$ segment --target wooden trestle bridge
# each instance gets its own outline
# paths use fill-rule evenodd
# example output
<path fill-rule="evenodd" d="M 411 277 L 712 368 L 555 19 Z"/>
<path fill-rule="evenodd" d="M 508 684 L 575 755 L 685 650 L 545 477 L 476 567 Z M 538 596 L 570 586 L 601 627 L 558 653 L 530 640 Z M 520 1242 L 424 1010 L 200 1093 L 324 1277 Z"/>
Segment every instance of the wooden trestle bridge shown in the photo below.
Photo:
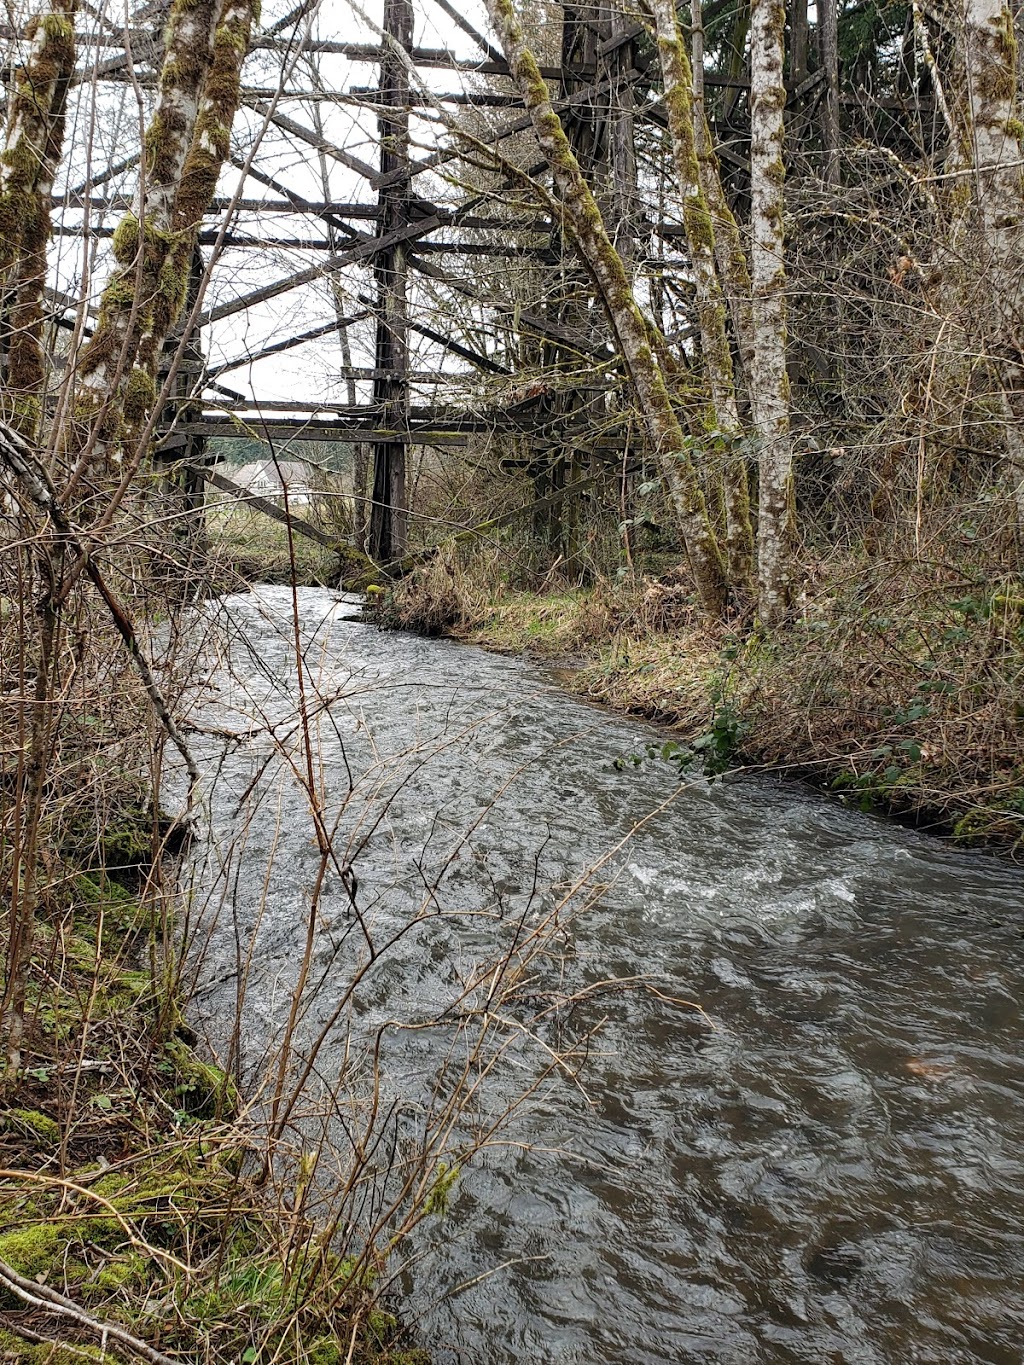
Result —
<path fill-rule="evenodd" d="M 407 465 L 410 446 L 463 447 L 497 431 L 511 438 L 542 499 L 604 458 L 621 465 L 631 435 L 613 399 L 621 378 L 603 317 L 544 200 L 523 187 L 543 171 L 500 51 L 447 0 L 421 0 L 452 46 L 430 47 L 416 42 L 413 0 L 387 0 L 373 42 L 326 40 L 306 23 L 307 0 L 255 36 L 247 66 L 243 103 L 243 128 L 236 124 L 238 196 L 217 201 L 194 258 L 192 302 L 209 274 L 203 305 L 191 308 L 192 331 L 158 448 L 164 460 L 180 461 L 193 492 L 200 487 L 212 437 L 352 442 L 372 469 L 368 552 L 382 564 L 402 554 L 407 541 Z M 623 254 L 648 275 L 648 289 L 680 304 L 674 316 L 685 323 L 688 272 L 657 164 L 663 118 L 649 40 L 614 0 L 563 3 L 560 40 L 547 29 L 538 47 L 572 146 L 596 187 Z M 344 402 L 324 402 L 311 395 L 261 402 L 231 384 L 233 373 L 326 339 L 341 347 Z M 148 3 L 120 30 L 100 25 L 83 37 L 80 79 L 153 86 L 160 64 L 162 13 Z M 61 196 L 58 234 L 111 236 L 106 220 L 128 205 L 126 182 L 136 159 L 103 166 Z M 704 84 L 727 93 L 715 137 L 724 167 L 742 196 L 746 174 L 745 81 L 740 74 L 705 75 Z M 792 116 L 808 119 L 830 88 L 823 67 L 790 83 Z M 320 319 L 298 316 L 288 299 L 317 286 Z M 368 337 L 373 329 L 372 365 L 352 365 L 349 336 Z M 238 352 L 215 362 L 208 339 L 214 333 Z M 440 124 L 445 135 L 424 154 L 421 130 Z M 254 262 L 268 279 L 237 289 Z M 256 155 L 244 147 L 256 128 L 265 141 Z M 332 180 L 342 180 L 351 199 L 332 198 Z M 298 253 L 309 263 L 290 271 L 279 264 Z M 320 194 L 311 194 L 309 167 L 319 167 Z M 566 383 L 528 382 L 563 373 Z M 350 137 L 331 132 L 347 119 Z M 479 190 L 466 162 L 478 167 Z"/>

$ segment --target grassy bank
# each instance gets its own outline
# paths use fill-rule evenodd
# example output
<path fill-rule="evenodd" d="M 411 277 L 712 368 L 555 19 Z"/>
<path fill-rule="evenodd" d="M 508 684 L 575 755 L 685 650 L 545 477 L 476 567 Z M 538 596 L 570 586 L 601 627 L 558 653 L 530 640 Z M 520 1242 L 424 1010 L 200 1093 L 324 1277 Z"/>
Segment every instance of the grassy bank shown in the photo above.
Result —
<path fill-rule="evenodd" d="M 865 808 L 897 813 L 969 844 L 985 844 L 1018 854 L 1024 846 L 1024 589 L 1018 580 L 985 581 L 979 576 L 913 561 L 884 563 L 850 556 L 821 566 L 801 601 L 795 620 L 773 633 L 742 622 L 712 628 L 700 620 L 684 583 L 638 579 L 536 593 L 511 591 L 495 579 L 440 560 L 398 586 L 383 610 L 385 620 L 404 628 L 446 632 L 481 645 L 572 665 L 561 676 L 579 694 L 674 728 L 679 735 L 669 754 L 682 768 L 699 762 L 717 772 L 750 765 L 809 780 Z"/>
<path fill-rule="evenodd" d="M 154 836 L 168 858 L 167 830 L 126 809 L 90 857 L 81 849 L 51 856 L 49 892 L 37 925 L 30 977 L 23 1070 L 4 1089 L 0 1120 L 0 1360 L 55 1365 L 104 1359 L 340 1365 L 351 1362 L 411 1365 L 425 1358 L 402 1344 L 396 1322 L 375 1305 L 371 1282 L 333 1252 L 304 1214 L 300 1192 L 272 1189 L 262 1178 L 264 1154 L 255 1147 L 240 1098 L 228 1077 L 205 1058 L 184 1021 L 173 956 L 174 929 L 151 857 Z"/>
<path fill-rule="evenodd" d="M 208 500 L 206 515 L 210 577 L 220 590 L 236 590 L 254 582 L 287 583 L 292 582 L 294 557 L 294 575 L 299 584 L 314 586 L 330 584 L 337 579 L 336 559 L 329 549 L 301 535 L 294 535 L 290 546 L 286 527 L 232 499 Z"/>
<path fill-rule="evenodd" d="M 349 542 L 346 524 L 333 524 L 317 505 L 299 508 L 295 514 L 330 535 L 338 534 L 337 545 L 333 549 L 297 532 L 289 539 L 287 527 L 235 499 L 207 496 L 206 529 L 208 552 L 206 572 L 216 592 L 239 591 L 256 582 L 338 587 L 360 590 L 377 576 L 377 570 Z"/>

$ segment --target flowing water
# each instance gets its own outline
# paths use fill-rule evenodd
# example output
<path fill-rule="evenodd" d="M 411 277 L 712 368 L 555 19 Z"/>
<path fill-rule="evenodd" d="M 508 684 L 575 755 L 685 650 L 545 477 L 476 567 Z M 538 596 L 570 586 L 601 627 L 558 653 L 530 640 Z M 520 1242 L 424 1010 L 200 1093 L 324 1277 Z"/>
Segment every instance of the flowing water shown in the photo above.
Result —
<path fill-rule="evenodd" d="M 1016 870 L 804 793 L 753 780 L 680 787 L 674 768 L 657 761 L 617 772 L 614 759 L 642 753 L 658 732 L 568 698 L 536 667 L 455 644 L 381 633 L 349 618 L 357 608 L 325 590 L 298 593 L 309 706 L 320 736 L 318 782 L 340 862 L 328 871 L 312 946 L 313 999 L 299 1025 L 307 1040 L 326 1026 L 367 934 L 422 916 L 350 998 L 345 1038 L 396 1015 L 433 1017 L 457 992 L 486 933 L 543 919 L 585 868 L 612 851 L 559 929 L 565 982 L 644 976 L 653 988 L 606 994 L 582 1011 L 585 1024 L 608 1017 L 578 1085 L 545 1084 L 510 1128 L 517 1145 L 494 1148 L 457 1181 L 445 1219 L 428 1219 L 402 1278 L 402 1309 L 440 1363 L 654 1362 L 1020 1362 L 1024 1357 L 1024 1108 L 1020 997 L 1024 980 L 1024 881 Z M 306 799 L 282 754 L 307 771 L 295 738 L 297 690 L 289 590 L 267 588 L 211 606 L 220 655 L 215 688 L 196 704 L 194 740 L 212 777 L 212 846 L 197 879 L 208 893 L 196 1008 L 216 1042 L 239 1021 L 249 1079 L 268 1074 L 264 1053 L 280 1038 L 303 946 L 318 857 Z M 430 1039 L 418 1032 L 391 1030 L 384 1065 L 387 1087 L 410 1094 L 407 1119 L 429 1101 Z M 329 1032 L 315 1074 L 336 1077 L 345 1063 Z M 510 1087 L 526 1056 L 516 1052 L 494 1084 Z M 707 1020 L 673 1002 L 699 1001 Z"/>

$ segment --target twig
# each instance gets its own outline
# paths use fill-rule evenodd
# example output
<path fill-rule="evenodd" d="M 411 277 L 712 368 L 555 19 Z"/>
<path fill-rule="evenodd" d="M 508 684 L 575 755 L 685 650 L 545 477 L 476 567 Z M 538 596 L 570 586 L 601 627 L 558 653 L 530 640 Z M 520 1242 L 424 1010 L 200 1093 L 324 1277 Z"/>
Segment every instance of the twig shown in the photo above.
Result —
<path fill-rule="evenodd" d="M 142 681 L 157 716 L 185 763 L 189 778 L 189 797 L 202 778 L 195 760 L 173 717 L 140 645 L 133 623 L 124 608 L 104 581 L 92 556 L 84 547 L 82 536 L 60 505 L 48 474 L 33 452 L 28 442 L 4 422 L 0 421 L 0 463 L 11 472 L 36 506 L 49 516 L 57 530 L 84 559 L 85 570 L 102 598 Z"/>
<path fill-rule="evenodd" d="M 31 1343 L 50 1346 L 55 1349 L 59 1346 L 62 1351 L 68 1352 L 85 1360 L 94 1361 L 95 1358 L 91 1348 L 80 1347 L 68 1342 L 59 1342 L 36 1331 L 19 1321 L 10 1314 L 2 1314 L 0 1318 L 0 1323 L 5 1329 Z"/>
<path fill-rule="evenodd" d="M 119 1343 L 154 1365 L 181 1365 L 134 1336 L 119 1325 L 99 1320 L 55 1290 L 23 1277 L 5 1261 L 0 1260 L 0 1279 L 17 1297 L 30 1306 L 72 1321 L 98 1335 L 102 1341 L 112 1340 Z"/>

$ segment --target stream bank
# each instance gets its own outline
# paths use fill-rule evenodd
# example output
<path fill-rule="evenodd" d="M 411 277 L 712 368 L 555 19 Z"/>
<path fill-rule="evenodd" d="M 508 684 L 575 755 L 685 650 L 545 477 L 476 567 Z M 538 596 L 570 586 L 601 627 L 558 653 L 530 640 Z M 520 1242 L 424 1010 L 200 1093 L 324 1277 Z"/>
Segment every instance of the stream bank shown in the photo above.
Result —
<path fill-rule="evenodd" d="M 643 579 L 534 593 L 479 583 L 448 559 L 397 583 L 378 610 L 383 623 L 453 638 L 558 665 L 560 682 L 575 693 L 676 730 L 679 741 L 665 751 L 682 770 L 698 761 L 713 773 L 749 767 L 800 778 L 863 810 L 891 814 L 970 846 L 988 847 L 1016 857 L 1024 846 L 1024 637 L 1020 584 L 955 582 L 904 564 L 833 567 L 802 599 L 797 616 L 783 629 L 767 631 L 740 622 L 712 627 L 698 615 L 684 583 Z"/>
<path fill-rule="evenodd" d="M 152 814 L 145 784 L 123 772 L 101 811 L 78 805 L 64 792 L 60 819 L 47 824 L 46 887 L 36 920 L 28 979 L 22 1069 L 6 1082 L 0 1103 L 0 1361 L 16 1365 L 64 1365 L 118 1359 L 215 1365 L 224 1361 L 293 1365 L 425 1365 L 426 1353 L 410 1348 L 396 1320 L 377 1306 L 371 1285 L 307 1222 L 297 1190 L 262 1179 L 266 1158 L 245 1100 L 188 1025 L 189 992 L 176 946 L 187 918 L 176 879 L 188 843 L 183 826 Z"/>

